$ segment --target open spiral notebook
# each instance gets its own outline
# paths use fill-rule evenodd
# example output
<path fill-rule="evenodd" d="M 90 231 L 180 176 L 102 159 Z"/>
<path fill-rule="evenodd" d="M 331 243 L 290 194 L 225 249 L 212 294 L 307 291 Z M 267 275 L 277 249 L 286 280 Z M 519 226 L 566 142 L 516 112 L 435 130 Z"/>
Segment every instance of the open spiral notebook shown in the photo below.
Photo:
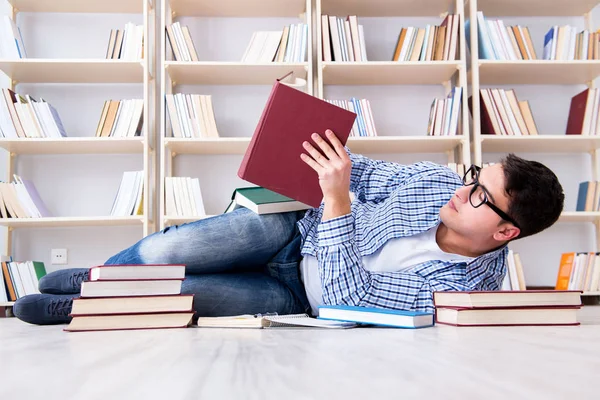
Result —
<path fill-rule="evenodd" d="M 202 317 L 198 318 L 197 327 L 202 328 L 266 328 L 289 327 L 333 328 L 343 329 L 356 327 L 358 324 L 351 322 L 347 322 L 328 320 L 324 320 L 310 317 L 306 314 L 274 315 L 264 315 L 258 314 L 256 315 L 243 315 L 223 317 Z"/>

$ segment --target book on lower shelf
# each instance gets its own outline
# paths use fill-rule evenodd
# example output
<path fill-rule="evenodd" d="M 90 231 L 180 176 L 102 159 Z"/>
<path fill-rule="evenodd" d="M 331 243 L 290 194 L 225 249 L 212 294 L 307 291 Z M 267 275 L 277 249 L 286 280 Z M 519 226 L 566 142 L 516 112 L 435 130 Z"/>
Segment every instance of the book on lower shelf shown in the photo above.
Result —
<path fill-rule="evenodd" d="M 225 213 L 233 211 L 241 206 L 249 209 L 257 214 L 267 214 L 305 210 L 311 208 L 310 206 L 274 192 L 270 190 L 260 187 L 247 187 L 245 188 L 238 188 L 234 190 L 231 198 L 231 202 L 225 211 Z"/>
<path fill-rule="evenodd" d="M 143 192 L 144 180 L 143 171 L 125 171 L 123 175 L 119 188 L 111 209 L 110 216 L 128 216 L 143 215 Z"/>
<path fill-rule="evenodd" d="M 318 315 L 320 319 L 332 320 L 350 322 L 361 324 L 403 328 L 422 328 L 434 326 L 434 313 L 412 311 L 396 310 L 378 308 L 338 305 L 318 305 Z"/>
<path fill-rule="evenodd" d="M 354 113 L 357 115 L 356 119 L 351 130 L 350 137 L 373 137 L 378 135 L 375 127 L 375 123 L 370 103 L 368 99 L 360 99 L 352 98 L 349 100 L 338 100 L 326 99 L 327 102 Z"/>
<path fill-rule="evenodd" d="M 0 182 L 0 216 L 3 218 L 40 218 L 51 217 L 52 215 L 41 198 L 33 182 L 21 178 L 20 176 L 14 175 L 14 179 L 12 183 L 4 182 Z"/>
<path fill-rule="evenodd" d="M 187 217 L 196 216 L 200 217 L 206 215 L 200 184 L 198 178 L 184 177 L 165 177 L 165 197 L 166 215 L 171 216 Z"/>
<path fill-rule="evenodd" d="M 181 285 L 185 277 L 185 265 L 169 264 L 156 265 L 152 264 L 139 265 L 101 265 L 90 268 L 88 279 L 82 283 L 81 296 L 74 299 L 71 314 L 72 320 L 64 331 L 85 331 L 139 329 L 174 328 L 187 327 L 191 322 L 193 315 L 193 295 L 181 294 Z"/>
<path fill-rule="evenodd" d="M 427 134 L 429 136 L 456 136 L 458 133 L 458 128 L 460 116 L 462 93 L 462 87 L 454 87 L 445 99 L 436 99 L 431 103 Z"/>
<path fill-rule="evenodd" d="M 599 44 L 600 38 L 600 32 L 591 32 L 586 29 L 581 29 L 573 26 L 565 25 L 560 26 L 556 25 L 548 30 L 544 37 L 543 59 L 548 60 L 561 60 L 565 61 L 578 60 L 596 60 L 600 59 L 600 48 Z"/>
<path fill-rule="evenodd" d="M 480 110 L 481 114 L 480 123 L 481 134 L 509 135 L 514 136 L 539 135 L 528 100 L 527 101 L 519 101 L 514 90 L 507 90 L 496 88 L 490 88 L 486 89 L 480 89 Z M 472 96 L 469 100 L 469 106 L 472 114 Z"/>
<path fill-rule="evenodd" d="M 437 323 L 458 326 L 483 326 L 558 325 L 578 325 L 578 311 L 581 306 L 581 291 L 564 291 L 538 290 L 536 291 L 498 291 L 464 292 L 451 291 L 443 292 L 434 292 L 433 296 L 436 320 Z"/>
<path fill-rule="evenodd" d="M 44 263 L 39 261 L 24 261 L 20 262 L 14 261 L 2 261 L 0 275 L 0 302 L 14 301 L 24 296 L 32 294 L 39 294 L 38 283 L 41 278 L 46 275 L 46 271 Z"/>
<path fill-rule="evenodd" d="M 167 38 L 172 50 L 175 61 L 192 61 L 194 62 L 199 61 L 198 55 L 189 29 L 187 26 L 183 26 L 178 22 L 166 26 L 166 32 Z"/>
<path fill-rule="evenodd" d="M 211 95 L 188 94 L 178 93 L 173 95 L 171 94 L 166 95 L 166 101 L 167 109 L 172 130 L 172 136 L 178 138 L 219 138 Z"/>
<path fill-rule="evenodd" d="M 123 30 L 113 29 L 110 32 L 109 41 L 105 57 L 107 59 L 116 59 L 128 61 L 136 61 L 144 58 L 144 53 L 143 45 L 144 41 L 144 26 L 128 22 Z"/>
<path fill-rule="evenodd" d="M 220 317 L 199 317 L 197 323 L 198 328 L 252 328 L 256 329 L 269 328 L 318 328 L 341 329 L 353 328 L 359 325 L 355 323 L 340 321 L 331 321 L 313 318 L 305 314 L 273 315 L 263 315 L 259 314 L 249 315 L 243 315 Z"/>
<path fill-rule="evenodd" d="M 95 137 L 132 137 L 141 136 L 143 128 L 143 119 L 144 99 L 127 99 L 125 100 L 109 100 L 105 101 L 96 130 Z"/>
<path fill-rule="evenodd" d="M 596 252 L 571 252 L 567 253 L 562 253 L 561 256 L 555 288 L 557 290 L 580 290 L 584 292 L 600 292 L 600 253 Z"/>

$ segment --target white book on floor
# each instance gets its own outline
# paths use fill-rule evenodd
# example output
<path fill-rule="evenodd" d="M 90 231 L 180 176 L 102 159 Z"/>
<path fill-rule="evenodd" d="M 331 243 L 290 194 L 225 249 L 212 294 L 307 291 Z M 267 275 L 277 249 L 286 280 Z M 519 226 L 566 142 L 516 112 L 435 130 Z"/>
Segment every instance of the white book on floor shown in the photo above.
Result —
<path fill-rule="evenodd" d="M 129 296 L 175 295 L 180 294 L 182 280 L 178 279 L 170 280 L 136 280 L 104 281 L 86 281 L 82 282 L 81 297 L 106 297 Z"/>
<path fill-rule="evenodd" d="M 183 279 L 185 275 L 185 265 L 175 264 L 150 264 L 138 265 L 117 264 L 113 265 L 102 265 L 91 267 L 89 271 L 89 281 L 139 280 L 139 279 L 156 280 Z"/>
<path fill-rule="evenodd" d="M 257 329 L 266 328 L 297 328 L 301 327 L 310 328 L 335 328 L 340 329 L 357 327 L 357 324 L 349 322 L 323 320 L 310 317 L 306 314 L 274 315 L 248 314 L 243 315 L 220 317 L 202 317 L 198 318 L 197 325 L 198 328 L 253 328 Z"/>

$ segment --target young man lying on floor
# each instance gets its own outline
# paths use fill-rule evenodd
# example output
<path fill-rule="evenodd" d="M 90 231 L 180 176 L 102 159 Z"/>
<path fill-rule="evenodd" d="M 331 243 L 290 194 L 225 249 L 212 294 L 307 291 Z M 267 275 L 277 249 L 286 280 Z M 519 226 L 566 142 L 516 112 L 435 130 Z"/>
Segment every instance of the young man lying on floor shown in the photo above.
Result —
<path fill-rule="evenodd" d="M 332 147 L 318 135 L 313 136 L 321 151 L 305 142 L 302 158 L 317 174 L 325 198 L 320 207 L 306 211 L 259 215 L 245 209 L 178 226 L 172 226 L 151 235 L 108 259 L 106 264 L 186 264 L 186 273 L 181 292 L 195 294 L 194 308 L 198 316 L 221 316 L 275 312 L 282 314 L 305 312 L 315 314 L 318 304 L 338 304 L 408 310 L 433 311 L 432 291 L 498 290 L 506 273 L 505 261 L 510 241 L 538 233 L 555 223 L 563 208 L 563 190 L 555 174 L 542 164 L 509 155 L 498 164 L 482 169 L 473 165 L 462 179 L 446 167 L 429 162 L 406 165 L 374 160 L 348 152 L 331 132 L 326 131 Z M 68 323 L 73 298 L 79 295 L 81 282 L 87 278 L 87 268 L 58 270 L 42 278 L 39 284 L 40 294 L 26 296 L 16 301 L 13 312 L 21 320 L 35 324 Z M 352 202 L 349 192 L 356 194 Z"/>

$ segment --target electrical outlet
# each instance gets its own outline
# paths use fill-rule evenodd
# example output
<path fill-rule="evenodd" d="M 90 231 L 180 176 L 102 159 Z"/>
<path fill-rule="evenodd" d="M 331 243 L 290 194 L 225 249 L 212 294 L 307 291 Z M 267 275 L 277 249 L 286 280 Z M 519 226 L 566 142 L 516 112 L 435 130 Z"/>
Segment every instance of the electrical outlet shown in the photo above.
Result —
<path fill-rule="evenodd" d="M 63 265 L 68 263 L 67 253 L 67 249 L 52 249 L 51 252 L 51 264 L 56 265 Z"/>

